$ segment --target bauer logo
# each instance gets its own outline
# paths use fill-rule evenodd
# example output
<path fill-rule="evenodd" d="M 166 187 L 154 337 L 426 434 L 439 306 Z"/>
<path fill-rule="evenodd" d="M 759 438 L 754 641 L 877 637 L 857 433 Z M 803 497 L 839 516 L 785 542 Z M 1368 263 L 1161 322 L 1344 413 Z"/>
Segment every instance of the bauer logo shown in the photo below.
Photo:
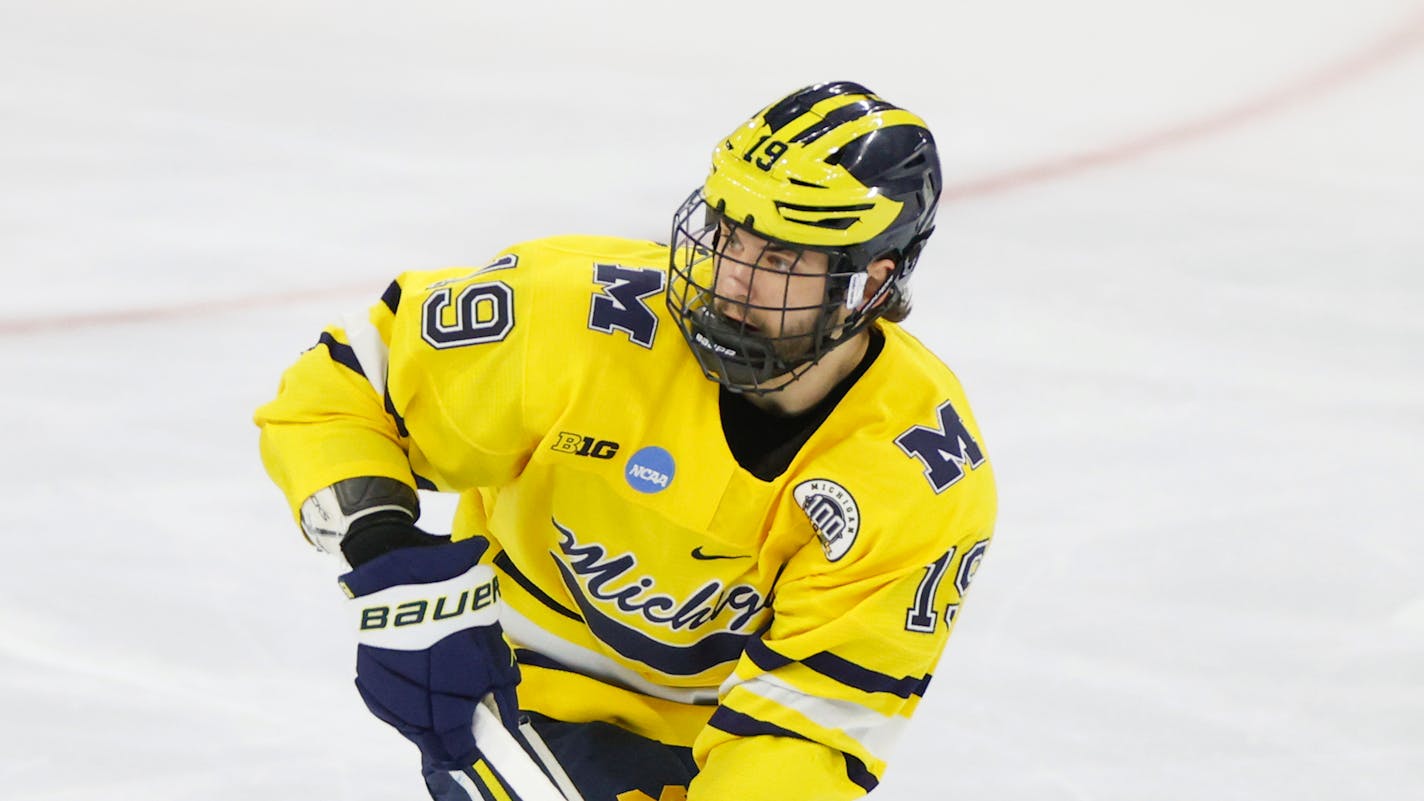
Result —
<path fill-rule="evenodd" d="M 473 614 L 499 601 L 500 596 L 497 578 L 490 578 L 488 581 L 460 592 L 456 597 L 453 592 L 431 598 L 408 601 L 397 605 L 378 605 L 362 608 L 360 618 L 360 630 L 364 631 L 394 627 L 414 626 L 426 623 L 443 621 L 469 613 Z"/>
<path fill-rule="evenodd" d="M 738 355 L 738 351 L 714 342 L 702 333 L 698 332 L 693 334 L 694 338 L 701 347 L 723 356 L 734 357 Z"/>
<path fill-rule="evenodd" d="M 860 526 L 860 516 L 858 505 L 852 495 L 838 483 L 825 479 L 814 479 L 799 483 L 793 490 L 793 498 L 806 514 L 822 545 L 828 560 L 833 562 L 842 558 L 849 550 L 854 542 Z"/>
<path fill-rule="evenodd" d="M 639 492 L 649 494 L 661 492 L 671 484 L 675 475 L 675 464 L 673 458 L 669 452 L 657 446 L 648 446 L 637 451 L 629 460 L 625 475 L 630 486 Z"/>

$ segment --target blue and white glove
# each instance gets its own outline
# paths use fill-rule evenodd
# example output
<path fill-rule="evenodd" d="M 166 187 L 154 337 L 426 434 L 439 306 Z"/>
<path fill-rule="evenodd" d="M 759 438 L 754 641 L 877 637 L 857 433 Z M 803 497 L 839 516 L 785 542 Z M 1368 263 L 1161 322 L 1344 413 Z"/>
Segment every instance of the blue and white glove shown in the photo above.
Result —
<path fill-rule="evenodd" d="M 520 675 L 499 624 L 500 591 L 492 568 L 478 563 L 489 543 L 478 537 L 457 542 L 425 534 L 405 521 L 412 534 L 401 546 L 366 559 L 350 558 L 356 567 L 339 579 L 351 600 L 349 606 L 358 638 L 356 686 L 369 710 L 418 746 L 427 765 L 444 770 L 463 770 L 480 756 L 472 729 L 477 705 L 486 697 L 492 698 L 502 724 L 517 734 L 518 712 L 515 690 Z"/>

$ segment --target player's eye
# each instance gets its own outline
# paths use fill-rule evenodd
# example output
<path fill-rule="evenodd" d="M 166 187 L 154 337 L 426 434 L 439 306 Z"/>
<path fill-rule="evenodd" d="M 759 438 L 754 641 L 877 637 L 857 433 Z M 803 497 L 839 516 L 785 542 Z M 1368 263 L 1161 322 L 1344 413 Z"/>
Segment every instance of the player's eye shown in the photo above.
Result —
<path fill-rule="evenodd" d="M 795 272 L 800 263 L 799 254 L 783 250 L 766 251 L 763 258 L 763 264 L 770 269 L 785 273 Z"/>

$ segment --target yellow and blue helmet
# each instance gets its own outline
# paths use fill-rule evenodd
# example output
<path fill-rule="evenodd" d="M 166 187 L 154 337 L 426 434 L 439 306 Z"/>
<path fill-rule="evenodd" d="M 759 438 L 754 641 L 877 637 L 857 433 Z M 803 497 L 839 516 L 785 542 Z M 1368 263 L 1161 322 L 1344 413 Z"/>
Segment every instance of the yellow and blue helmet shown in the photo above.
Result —
<path fill-rule="evenodd" d="M 880 316 L 901 320 L 909 308 L 908 278 L 932 229 L 943 181 L 934 139 L 922 118 L 890 103 L 855 82 L 832 82 L 806 87 L 766 107 L 717 144 L 705 184 L 690 195 L 675 215 L 668 305 L 708 377 L 738 392 L 766 393 L 768 380 L 788 374 L 797 375 Z M 724 250 L 726 238 L 743 229 L 780 251 L 825 253 L 829 266 L 816 324 L 809 330 L 771 331 L 747 325 L 748 314 L 736 312 L 737 300 L 717 295 L 717 272 L 730 257 Z M 871 298 L 860 299 L 867 265 L 886 257 L 896 265 Z M 786 312 L 809 311 L 810 306 L 784 308 Z M 746 269 L 765 269 L 737 259 Z"/>

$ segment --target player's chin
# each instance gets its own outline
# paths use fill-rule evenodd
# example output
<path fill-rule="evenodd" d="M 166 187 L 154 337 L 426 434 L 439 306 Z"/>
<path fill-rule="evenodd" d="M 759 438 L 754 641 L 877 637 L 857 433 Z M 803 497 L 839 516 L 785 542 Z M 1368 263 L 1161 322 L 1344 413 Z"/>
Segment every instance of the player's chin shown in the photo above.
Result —
<path fill-rule="evenodd" d="M 774 338 L 774 350 L 783 361 L 797 361 L 811 353 L 813 348 L 814 338 L 813 334 L 795 334 Z"/>

